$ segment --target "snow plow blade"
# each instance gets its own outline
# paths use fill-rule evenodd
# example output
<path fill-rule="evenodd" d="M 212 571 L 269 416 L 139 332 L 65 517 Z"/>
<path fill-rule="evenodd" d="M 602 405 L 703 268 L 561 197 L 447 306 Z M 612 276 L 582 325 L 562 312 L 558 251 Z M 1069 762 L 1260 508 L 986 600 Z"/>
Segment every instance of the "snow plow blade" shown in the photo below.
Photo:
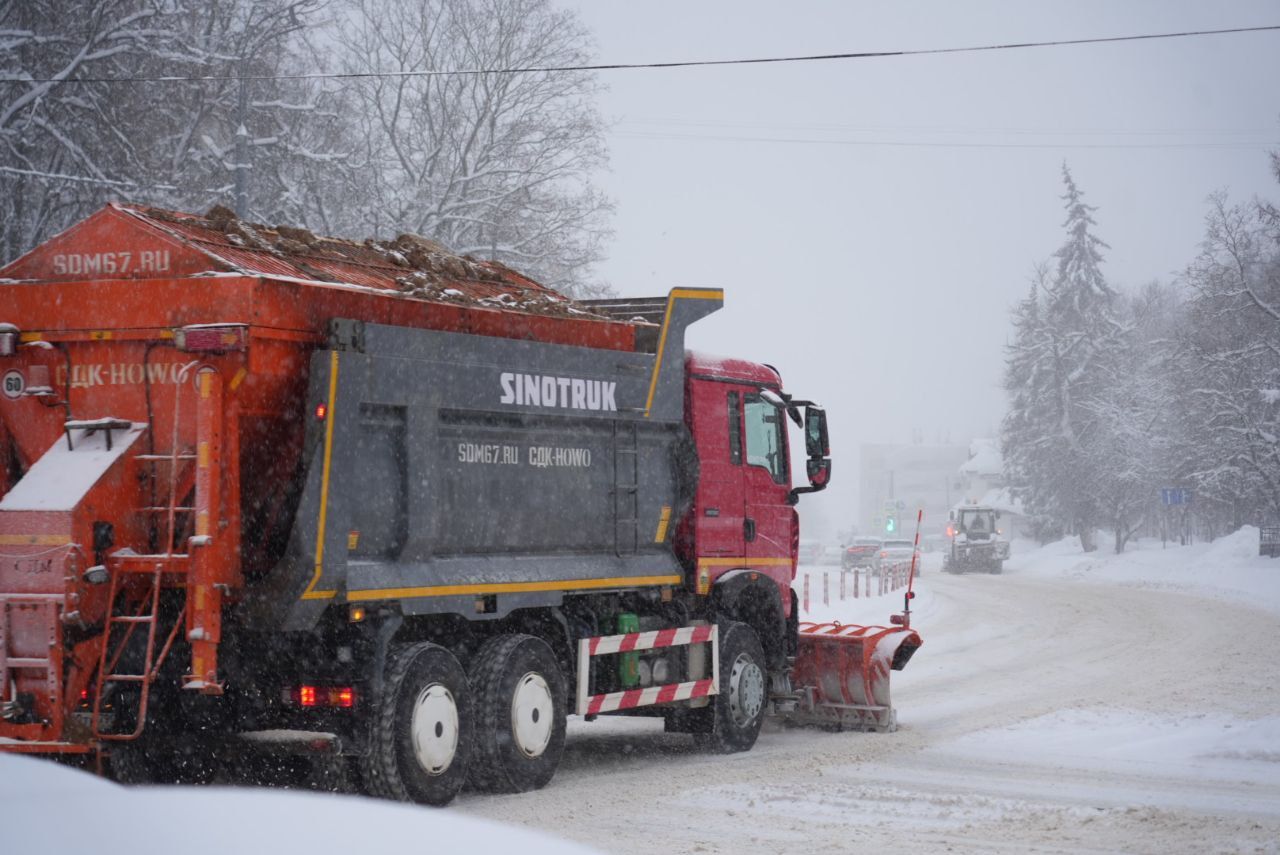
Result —
<path fill-rule="evenodd" d="M 799 723 L 835 726 L 839 729 L 873 730 L 879 732 L 893 732 L 896 728 L 896 716 L 890 701 L 890 670 L 902 670 L 923 641 L 916 631 L 907 627 L 866 626 L 802 622 L 799 627 L 799 648 L 793 672 L 793 683 L 800 691 L 801 701 L 787 719 Z"/>

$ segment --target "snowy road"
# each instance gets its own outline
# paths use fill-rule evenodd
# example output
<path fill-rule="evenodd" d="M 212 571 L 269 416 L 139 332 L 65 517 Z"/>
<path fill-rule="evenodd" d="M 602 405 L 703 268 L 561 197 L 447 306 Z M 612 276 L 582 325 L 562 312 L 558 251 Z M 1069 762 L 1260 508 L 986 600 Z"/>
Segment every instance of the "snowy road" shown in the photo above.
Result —
<path fill-rule="evenodd" d="M 1002 576 L 946 576 L 927 563 L 916 620 L 926 644 L 893 685 L 901 730 L 890 735 L 767 728 L 753 752 L 726 757 L 699 755 L 684 736 L 662 734 L 660 724 L 641 720 L 571 724 L 571 740 L 557 778 L 544 791 L 511 797 L 462 796 L 454 810 L 536 827 L 613 853 L 850 851 L 892 846 L 914 851 L 983 851 L 1280 852 L 1280 615 L 1202 596 L 1045 573 L 1013 559 Z M 899 600 L 888 596 L 872 603 L 878 623 Z M 867 601 L 844 605 L 851 619 L 866 620 Z"/>

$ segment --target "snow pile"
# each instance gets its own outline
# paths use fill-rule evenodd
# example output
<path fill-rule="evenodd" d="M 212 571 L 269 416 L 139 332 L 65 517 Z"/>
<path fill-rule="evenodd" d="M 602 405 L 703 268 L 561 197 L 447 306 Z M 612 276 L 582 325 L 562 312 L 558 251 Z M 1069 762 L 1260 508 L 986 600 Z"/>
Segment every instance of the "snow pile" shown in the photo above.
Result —
<path fill-rule="evenodd" d="M 981 731 L 944 747 L 947 753 L 983 761 L 997 756 L 1017 757 L 1020 762 L 1115 773 L 1162 777 L 1193 776 L 1198 779 L 1246 781 L 1259 786 L 1280 787 L 1280 715 L 1248 720 L 1212 713 L 1154 716 L 1149 712 L 1132 710 L 1067 709 L 1009 726 Z"/>
<path fill-rule="evenodd" d="M 303 852 L 310 855 L 431 851 L 460 852 L 476 849 L 528 853 L 589 853 L 593 850 L 542 833 L 445 811 L 378 800 L 294 791 L 176 787 L 126 788 L 46 760 L 0 754 L 0 839 L 9 853 L 77 853 L 86 850 L 85 840 L 65 827 L 69 819 L 81 830 L 90 830 L 94 842 L 87 849 L 96 853 L 211 855 Z"/>
<path fill-rule="evenodd" d="M 1070 537 L 1038 548 L 1030 542 L 1015 543 L 1005 572 L 1069 578 L 1190 593 L 1243 604 L 1280 614 L 1280 560 L 1258 555 L 1259 530 L 1252 526 L 1245 526 L 1236 532 L 1211 542 L 1183 546 L 1147 539 L 1129 543 L 1124 553 L 1117 555 L 1106 549 L 1107 539 L 1099 538 L 1100 550 L 1088 554 L 1082 553 L 1078 538 Z"/>

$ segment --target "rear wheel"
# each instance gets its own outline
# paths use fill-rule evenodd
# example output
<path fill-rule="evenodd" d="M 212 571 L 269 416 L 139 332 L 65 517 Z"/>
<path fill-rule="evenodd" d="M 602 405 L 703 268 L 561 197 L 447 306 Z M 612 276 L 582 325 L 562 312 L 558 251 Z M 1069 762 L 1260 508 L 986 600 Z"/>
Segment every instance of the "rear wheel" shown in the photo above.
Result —
<path fill-rule="evenodd" d="M 472 742 L 472 708 L 467 676 L 455 657 L 447 649 L 431 643 L 417 643 L 392 649 L 382 694 L 371 713 L 369 751 L 361 761 L 360 778 L 370 794 L 392 799 L 441 806 L 450 802 L 465 783 Z"/>
<path fill-rule="evenodd" d="M 732 753 L 750 750 L 756 741 L 762 725 L 768 693 L 763 651 L 756 633 L 744 623 L 730 622 L 721 626 L 719 666 L 719 691 L 708 710 L 712 721 L 708 732 L 694 734 L 703 747 L 719 753 Z"/>
<path fill-rule="evenodd" d="M 564 677 L 555 655 L 546 642 L 531 635 L 514 634 L 492 638 L 480 648 L 471 666 L 471 682 L 475 690 L 476 716 L 476 741 L 470 781 L 476 789 L 492 792 L 522 792 L 541 788 L 552 779 L 563 753 L 567 715 Z"/>

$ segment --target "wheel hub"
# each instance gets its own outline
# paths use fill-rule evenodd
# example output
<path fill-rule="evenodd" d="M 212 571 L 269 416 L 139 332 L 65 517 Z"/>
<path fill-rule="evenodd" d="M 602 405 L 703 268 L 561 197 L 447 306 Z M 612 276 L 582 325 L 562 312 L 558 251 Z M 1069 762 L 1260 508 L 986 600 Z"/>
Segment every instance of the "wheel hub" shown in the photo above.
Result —
<path fill-rule="evenodd" d="M 423 688 L 415 701 L 410 729 L 414 753 L 419 763 L 426 772 L 432 775 L 442 775 L 450 766 L 457 752 L 459 733 L 459 719 L 456 701 L 451 692 L 442 684 L 434 683 Z"/>
<path fill-rule="evenodd" d="M 554 725 L 554 705 L 549 685 L 541 675 L 535 672 L 528 672 L 518 681 L 512 699 L 511 717 L 512 731 L 516 745 L 526 757 L 533 758 L 541 756 L 550 741 Z"/>
<path fill-rule="evenodd" d="M 730 675 L 730 710 L 736 725 L 740 727 L 746 727 L 759 715 L 763 707 L 765 692 L 764 674 L 758 664 L 748 656 L 742 654 L 733 663 Z"/>

